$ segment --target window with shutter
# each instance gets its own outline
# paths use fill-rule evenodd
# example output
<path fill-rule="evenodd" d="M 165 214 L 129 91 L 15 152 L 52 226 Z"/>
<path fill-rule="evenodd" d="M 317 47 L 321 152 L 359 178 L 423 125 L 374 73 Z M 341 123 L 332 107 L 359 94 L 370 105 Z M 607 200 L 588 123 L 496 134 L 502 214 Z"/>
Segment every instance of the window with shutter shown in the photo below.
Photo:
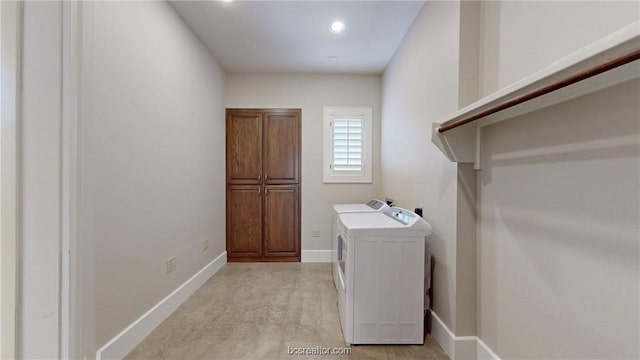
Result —
<path fill-rule="evenodd" d="M 363 167 L 362 160 L 362 143 L 363 119 L 359 118 L 339 118 L 333 120 L 332 126 L 333 128 L 333 161 L 332 166 L 335 171 L 356 171 L 361 172 Z"/>
<path fill-rule="evenodd" d="M 371 183 L 371 133 L 372 113 L 371 108 L 341 108 L 325 107 L 324 112 L 324 121 L 325 125 L 324 134 L 324 182 L 356 182 Z"/>

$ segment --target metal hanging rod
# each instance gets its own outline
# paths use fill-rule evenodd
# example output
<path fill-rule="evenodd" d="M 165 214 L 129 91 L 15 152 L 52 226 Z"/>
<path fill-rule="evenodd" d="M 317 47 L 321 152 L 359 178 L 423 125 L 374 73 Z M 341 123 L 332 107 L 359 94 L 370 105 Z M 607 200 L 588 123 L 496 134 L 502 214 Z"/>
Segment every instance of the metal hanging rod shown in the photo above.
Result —
<path fill-rule="evenodd" d="M 438 133 L 442 133 L 498 112 L 544 95 L 597 75 L 640 59 L 640 49 L 615 58 L 606 62 L 583 71 L 579 72 L 559 81 L 535 90 L 502 103 L 494 106 L 479 113 L 456 121 L 446 125 L 441 126 L 437 129 Z"/>

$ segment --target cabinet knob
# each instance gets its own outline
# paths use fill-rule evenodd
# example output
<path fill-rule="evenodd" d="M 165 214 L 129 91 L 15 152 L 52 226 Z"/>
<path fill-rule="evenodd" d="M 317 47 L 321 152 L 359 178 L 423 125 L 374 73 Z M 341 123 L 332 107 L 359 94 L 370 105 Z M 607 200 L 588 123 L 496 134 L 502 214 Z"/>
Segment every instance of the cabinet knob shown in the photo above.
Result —
<path fill-rule="evenodd" d="M 260 180 L 261 180 L 261 174 L 258 174 L 257 179 Z"/>
<path fill-rule="evenodd" d="M 265 180 L 268 180 L 268 175 L 269 174 L 265 173 Z"/>

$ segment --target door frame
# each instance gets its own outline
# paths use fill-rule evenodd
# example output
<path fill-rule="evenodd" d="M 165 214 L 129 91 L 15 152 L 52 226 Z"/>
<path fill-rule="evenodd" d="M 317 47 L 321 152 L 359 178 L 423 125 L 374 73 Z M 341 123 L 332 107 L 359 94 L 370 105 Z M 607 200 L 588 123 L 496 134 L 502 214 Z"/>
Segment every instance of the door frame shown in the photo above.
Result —
<path fill-rule="evenodd" d="M 20 274 L 19 270 L 21 207 L 19 194 L 21 177 L 20 146 L 21 129 L 20 112 L 21 35 L 22 23 L 22 2 L 4 2 L 0 3 L 0 43 L 2 55 L 1 59 L 3 72 L 0 77 L 1 96 L 0 111 L 0 144 L 1 148 L 0 171 L 0 271 L 1 275 L 0 282 L 1 295 L 0 300 L 0 325 L 1 329 L 0 348 L 0 358 L 15 358 L 19 356 L 18 346 L 19 324 L 18 319 L 20 298 L 19 281 Z"/>
<path fill-rule="evenodd" d="M 84 68 L 82 58 L 82 15 L 83 7 L 87 9 L 87 13 L 91 14 L 93 3 L 74 0 L 62 2 L 62 43 L 61 150 L 60 172 L 61 176 L 60 206 L 61 210 L 60 227 L 60 277 L 59 294 L 60 318 L 59 349 L 60 359 L 86 358 L 83 345 L 84 341 L 82 321 L 83 308 L 81 267 L 82 249 L 77 241 L 79 204 L 79 122 L 82 112 L 81 84 Z"/>
<path fill-rule="evenodd" d="M 60 113 L 55 115 L 60 121 L 57 125 L 61 139 L 55 173 L 60 176 L 60 187 L 56 192 L 57 196 L 59 233 L 51 234 L 53 241 L 57 241 L 58 250 L 55 268 L 45 269 L 34 267 L 34 271 L 54 271 L 58 272 L 57 294 L 55 303 L 58 326 L 45 334 L 57 343 L 57 357 L 63 359 L 82 358 L 81 298 L 79 288 L 77 264 L 79 260 L 76 237 L 77 193 L 77 166 L 78 120 L 80 109 L 80 83 L 82 68 L 80 60 L 81 48 L 81 9 L 83 5 L 79 0 L 59 2 L 59 11 L 45 14 L 51 19 L 56 19 L 56 25 L 61 41 L 59 46 L 50 50 L 61 57 L 61 67 L 48 70 L 60 74 Z M 1 318 L 2 332 L 0 358 L 21 358 L 23 353 L 21 320 L 23 302 L 22 275 L 24 268 L 35 265 L 23 261 L 22 248 L 23 244 L 22 229 L 25 221 L 23 193 L 24 189 L 23 166 L 23 121 L 21 110 L 25 96 L 22 86 L 24 68 L 22 51 L 25 46 L 23 28 L 27 23 L 24 1 L 1 1 L 0 6 L 0 22 L 2 29 L 0 40 L 2 48 L 3 73 L 0 83 L 2 89 L 0 141 L 2 147 L 0 200 L 2 206 L 0 210 L 2 263 L 2 309 Z"/>

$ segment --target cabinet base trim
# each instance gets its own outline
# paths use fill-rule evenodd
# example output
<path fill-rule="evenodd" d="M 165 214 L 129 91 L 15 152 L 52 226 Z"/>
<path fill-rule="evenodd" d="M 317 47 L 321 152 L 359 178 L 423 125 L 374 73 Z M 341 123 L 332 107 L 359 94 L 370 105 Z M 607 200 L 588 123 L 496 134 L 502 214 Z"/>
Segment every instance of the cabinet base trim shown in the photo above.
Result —
<path fill-rule="evenodd" d="M 276 257 L 272 256 L 270 257 L 265 256 L 263 257 L 228 257 L 228 262 L 300 262 L 300 258 L 296 256 L 280 256 Z"/>

